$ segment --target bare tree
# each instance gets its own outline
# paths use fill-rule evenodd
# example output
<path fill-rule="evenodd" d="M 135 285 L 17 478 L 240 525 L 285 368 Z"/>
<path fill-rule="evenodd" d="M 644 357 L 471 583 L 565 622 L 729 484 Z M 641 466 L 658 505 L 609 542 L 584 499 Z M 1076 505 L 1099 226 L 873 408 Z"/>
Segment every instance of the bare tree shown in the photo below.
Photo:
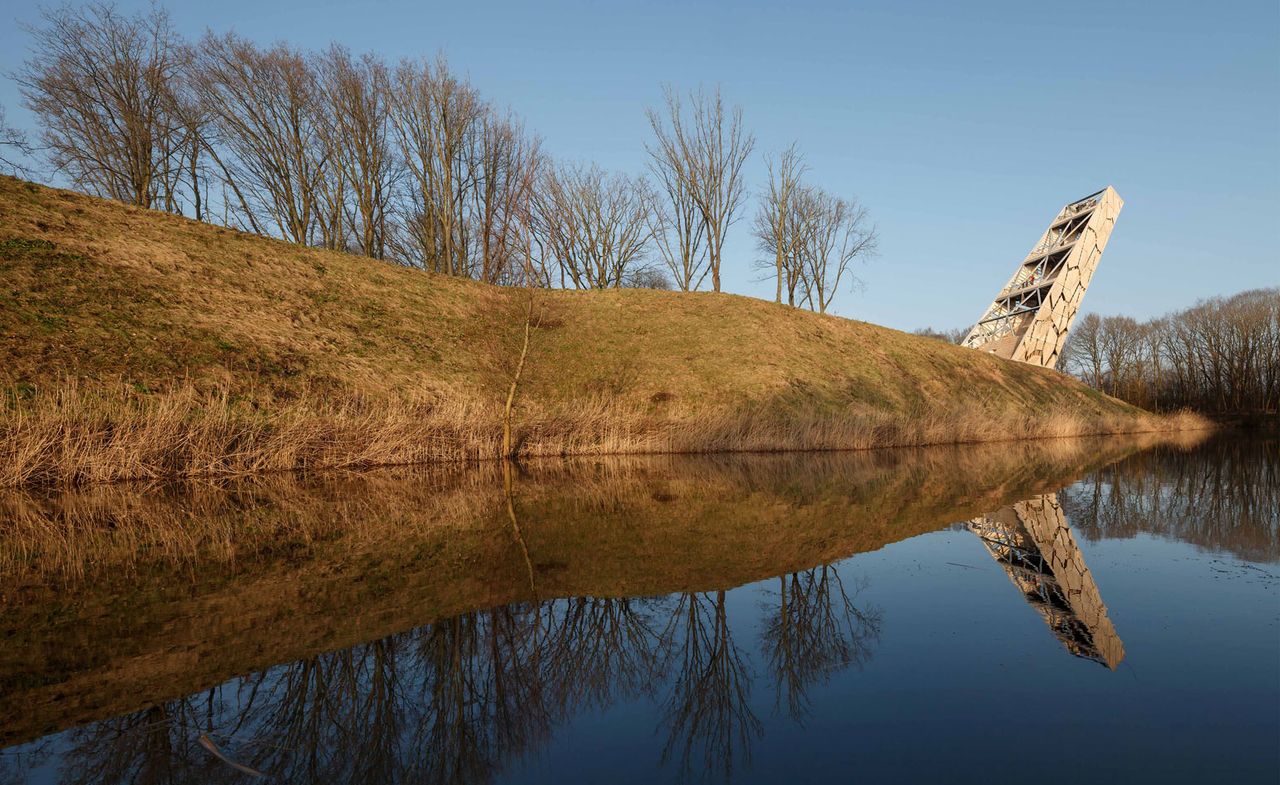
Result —
<path fill-rule="evenodd" d="M 232 33 L 221 37 L 206 35 L 191 69 L 192 87 L 209 116 L 210 128 L 205 145 L 253 230 L 260 231 L 259 215 L 276 227 L 282 237 L 300 244 L 308 244 L 321 216 L 321 195 L 329 152 L 324 144 L 317 116 L 320 92 L 315 73 L 304 55 L 281 43 L 266 51 Z"/>
<path fill-rule="evenodd" d="M 470 221 L 475 224 L 476 252 L 475 275 L 481 280 L 491 283 L 536 283 L 529 266 L 531 253 L 530 240 L 534 194 L 542 161 L 539 141 L 526 135 L 523 126 L 511 115 L 500 116 L 490 110 L 486 112 L 480 125 L 472 166 L 476 183 Z"/>
<path fill-rule="evenodd" d="M 317 60 L 320 93 L 325 108 L 317 114 L 330 168 L 339 171 L 350 201 L 345 219 L 356 249 L 360 254 L 380 259 L 386 256 L 389 212 L 395 177 L 395 153 L 390 136 L 390 76 L 384 64 L 369 53 L 355 59 L 344 47 L 334 45 Z"/>
<path fill-rule="evenodd" d="M 672 275 L 676 286 L 682 291 L 693 291 L 699 289 L 710 270 L 707 263 L 706 225 L 695 194 L 689 165 L 675 146 L 677 141 L 659 132 L 656 145 L 647 147 L 650 156 L 649 169 L 658 185 L 650 210 L 650 228 L 661 259 Z M 650 122 L 655 123 L 655 116 L 651 109 L 649 113 Z"/>
<path fill-rule="evenodd" d="M 687 108 L 684 99 L 669 86 L 664 88 L 665 113 L 650 107 L 647 114 L 655 139 L 649 149 L 651 166 L 670 203 L 657 225 L 667 236 L 666 247 L 675 249 L 677 253 L 663 258 L 677 263 L 673 270 L 678 282 L 693 281 L 702 242 L 706 243 L 706 261 L 714 291 L 720 291 L 723 250 L 728 230 L 736 219 L 746 194 L 741 168 L 755 145 L 754 136 L 744 130 L 741 107 L 726 110 L 719 88 L 711 92 L 700 89 L 689 94 Z M 690 207 L 696 207 L 701 229 L 699 233 L 690 222 Z M 688 266 L 690 275 L 681 275 Z"/>
<path fill-rule="evenodd" d="M 26 103 L 42 126 L 41 139 L 56 169 L 65 173 L 75 185 L 92 193 L 144 207 L 162 206 L 173 210 L 172 181 L 179 168 L 185 126 L 172 112 L 171 90 L 178 68 L 179 40 L 165 11 L 159 7 L 131 16 L 120 13 L 112 4 L 94 3 L 78 9 L 66 6 L 42 12 L 42 26 L 32 29 L 34 53 L 16 76 Z"/>
<path fill-rule="evenodd" d="M 562 165 L 547 171 L 539 190 L 537 209 L 537 228 L 545 254 L 544 265 L 557 264 L 562 285 L 585 289 L 621 287 L 629 274 L 644 257 L 650 234 L 647 210 L 649 196 L 643 179 L 607 173 L 595 164 L 590 166 Z"/>
<path fill-rule="evenodd" d="M 169 94 L 170 110 L 183 131 L 178 147 L 176 171 L 172 179 L 176 182 L 185 181 L 185 188 L 190 197 L 194 218 L 200 221 L 208 220 L 208 190 L 215 177 L 206 148 L 209 143 L 207 136 L 210 126 L 210 112 L 203 104 L 198 93 L 193 89 L 191 80 L 187 77 L 191 72 L 197 56 L 196 49 L 185 43 L 179 50 L 181 67 L 179 77 L 174 80 Z"/>
<path fill-rule="evenodd" d="M 785 280 L 790 304 L 794 304 L 794 294 L 799 278 L 794 274 L 799 268 L 792 262 L 796 250 L 793 246 L 793 214 L 796 196 L 801 187 L 800 179 L 805 169 L 802 157 L 795 145 L 791 145 L 776 158 L 771 157 L 766 160 L 769 181 L 767 191 L 763 194 L 754 222 L 753 232 L 760 250 L 770 257 L 776 276 L 775 302 L 781 303 Z"/>
<path fill-rule="evenodd" d="M 1104 362 L 1107 369 L 1104 390 L 1113 395 L 1122 395 L 1129 391 L 1136 377 L 1140 372 L 1140 365 L 1143 359 L 1142 354 L 1143 342 L 1141 326 L 1131 317 L 1110 316 L 1103 319 L 1101 339 Z"/>
<path fill-rule="evenodd" d="M 1072 368 L 1089 385 L 1100 388 L 1102 383 L 1104 365 L 1101 329 L 1101 318 L 1096 314 L 1090 313 L 1078 320 L 1068 337 L 1063 349 L 1064 367 Z"/>
<path fill-rule="evenodd" d="M 1159 407 L 1159 395 L 1166 385 L 1167 365 L 1163 348 L 1165 337 L 1168 331 L 1167 319 L 1161 318 L 1140 325 L 1140 355 L 1145 358 L 1145 367 L 1139 375 L 1139 383 L 1144 389 L 1143 401 L 1139 404 L 1145 408 Z"/>
<path fill-rule="evenodd" d="M 866 211 L 856 200 L 841 199 L 815 187 L 803 187 L 793 197 L 797 229 L 792 241 L 795 245 L 794 257 L 799 260 L 805 301 L 812 310 L 825 314 L 842 281 L 858 282 L 849 269 L 853 262 L 865 259 L 875 253 L 877 246 L 877 234 L 874 226 L 870 224 Z"/>
<path fill-rule="evenodd" d="M 391 114 L 393 131 L 409 174 L 407 229 L 409 258 L 427 269 L 452 275 L 471 275 L 469 224 L 465 215 L 476 185 L 472 149 L 487 109 L 474 87 L 451 74 L 446 60 L 440 56 L 434 65 L 425 61 L 404 61 L 395 71 Z"/>

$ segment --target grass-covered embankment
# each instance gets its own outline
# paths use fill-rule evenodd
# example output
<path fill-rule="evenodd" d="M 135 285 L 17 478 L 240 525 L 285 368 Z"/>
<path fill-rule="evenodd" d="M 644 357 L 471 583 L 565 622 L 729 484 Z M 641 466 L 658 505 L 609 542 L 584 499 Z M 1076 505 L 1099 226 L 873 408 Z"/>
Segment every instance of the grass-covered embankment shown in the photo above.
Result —
<path fill-rule="evenodd" d="M 636 290 L 581 292 L 506 289 L 410 270 L 350 255 L 319 251 L 8 178 L 0 178 L 0 485 L 346 467 L 500 456 L 503 407 L 522 343 L 528 297 L 534 297 L 531 339 L 512 418 L 515 446 L 522 455 L 856 448 L 1154 430 L 1185 426 L 1110 399 L 1059 373 L 1003 361 L 928 338 L 737 296 Z"/>

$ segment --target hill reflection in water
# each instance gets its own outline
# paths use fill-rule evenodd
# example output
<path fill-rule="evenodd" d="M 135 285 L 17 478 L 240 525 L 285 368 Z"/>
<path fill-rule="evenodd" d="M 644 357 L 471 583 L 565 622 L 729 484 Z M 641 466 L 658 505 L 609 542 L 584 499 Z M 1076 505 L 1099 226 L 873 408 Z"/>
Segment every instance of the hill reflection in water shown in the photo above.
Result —
<path fill-rule="evenodd" d="M 747 770 L 775 722 L 821 723 L 823 686 L 855 674 L 871 680 L 887 617 L 854 556 L 930 532 L 969 530 L 1043 622 L 1037 635 L 1057 638 L 1061 652 L 1118 668 L 1126 649 L 1077 541 L 1147 532 L 1257 561 L 1277 560 L 1276 444 L 1217 440 L 1198 448 L 1108 440 L 847 454 L 643 458 L 493 467 L 132 489 L 118 487 L 0 498 L 10 525 L 3 542 L 5 645 L 0 661 L 0 767 L 40 767 L 53 782 L 237 782 L 249 767 L 282 782 L 484 782 L 516 772 L 580 717 L 602 715 L 653 737 L 653 760 L 634 762 L 678 777 L 723 779 Z"/>

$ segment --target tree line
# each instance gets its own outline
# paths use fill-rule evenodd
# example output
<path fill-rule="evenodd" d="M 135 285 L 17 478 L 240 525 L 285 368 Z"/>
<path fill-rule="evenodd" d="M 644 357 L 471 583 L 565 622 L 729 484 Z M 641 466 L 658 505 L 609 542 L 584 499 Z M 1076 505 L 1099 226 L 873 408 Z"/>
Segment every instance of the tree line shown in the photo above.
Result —
<path fill-rule="evenodd" d="M 1060 368 L 1106 394 L 1150 410 L 1171 411 L 1186 408 L 1212 414 L 1280 413 L 1280 288 L 1247 290 L 1229 297 L 1217 297 L 1202 301 L 1192 307 L 1143 322 L 1128 317 L 1088 314 L 1075 321 L 1063 350 Z M 960 344 L 968 334 L 968 327 L 942 331 L 929 327 L 914 331 L 918 335 Z"/>
<path fill-rule="evenodd" d="M 1090 314 L 1076 321 L 1064 349 L 1064 367 L 1098 390 L 1144 408 L 1160 411 L 1187 408 L 1214 414 L 1269 413 L 1280 411 L 1280 289 L 1249 290 L 1230 297 L 1211 298 L 1184 310 L 1143 322 L 1127 317 Z"/>
<path fill-rule="evenodd" d="M 726 105 L 719 89 L 682 92 L 666 87 L 662 105 L 649 108 L 648 167 L 641 176 L 609 171 L 591 163 L 555 160 L 515 114 L 490 102 L 442 56 L 389 63 L 373 53 L 356 54 L 336 43 L 321 51 L 304 51 L 282 42 L 267 47 L 233 33 L 208 32 L 195 42 L 178 35 L 162 7 L 129 16 L 108 3 L 46 10 L 34 29 L 32 55 L 14 77 L 41 130 L 37 145 L 17 135 L 0 138 L 40 149 L 55 172 L 91 194 L 286 240 L 497 284 L 600 288 L 635 286 L 721 291 L 727 232 L 748 207 L 743 169 L 756 146 L 739 107 Z M 877 236 L 864 207 L 801 182 L 802 158 L 793 146 L 770 163 L 769 188 L 760 198 L 753 233 L 777 281 L 776 300 L 825 312 L 840 284 L 853 282 L 851 265 L 874 254 Z"/>

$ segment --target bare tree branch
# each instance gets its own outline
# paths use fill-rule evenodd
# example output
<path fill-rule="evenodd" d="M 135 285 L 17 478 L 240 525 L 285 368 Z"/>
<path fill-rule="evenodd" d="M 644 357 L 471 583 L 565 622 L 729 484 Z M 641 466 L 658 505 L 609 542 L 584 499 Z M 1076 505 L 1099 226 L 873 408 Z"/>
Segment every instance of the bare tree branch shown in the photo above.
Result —
<path fill-rule="evenodd" d="M 632 271 L 644 258 L 650 236 L 648 209 L 650 198 L 645 180 L 606 172 L 597 166 L 562 165 L 547 171 L 542 180 L 537 203 L 537 229 L 544 251 L 559 268 L 562 285 L 585 289 L 621 287 Z"/>
<path fill-rule="evenodd" d="M 0 105 L 0 166 L 6 167 L 10 172 L 16 175 L 27 176 L 31 175 L 31 170 L 13 155 L 28 157 L 33 156 L 34 150 L 23 132 L 7 124 L 3 105 Z"/>

